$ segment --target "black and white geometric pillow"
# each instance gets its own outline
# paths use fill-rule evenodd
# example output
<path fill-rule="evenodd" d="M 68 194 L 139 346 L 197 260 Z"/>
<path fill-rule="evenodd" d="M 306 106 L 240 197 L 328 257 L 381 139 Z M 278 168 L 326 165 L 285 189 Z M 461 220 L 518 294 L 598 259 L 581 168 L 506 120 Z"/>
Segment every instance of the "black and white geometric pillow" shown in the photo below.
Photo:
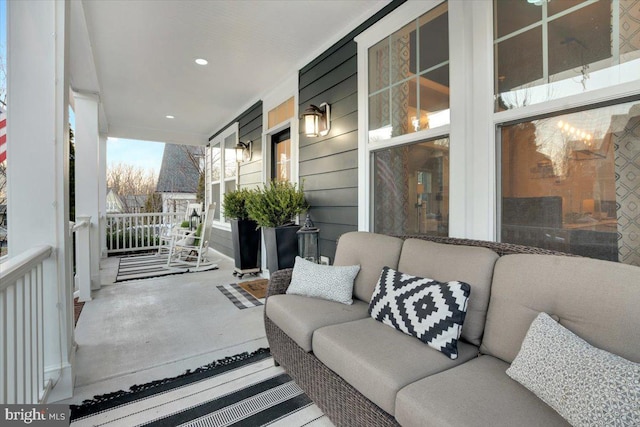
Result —
<path fill-rule="evenodd" d="M 418 277 L 398 272 L 388 267 L 384 267 L 372 296 L 369 307 L 369 313 L 373 318 L 419 339 L 431 347 L 447 355 L 451 359 L 458 358 L 457 344 L 466 314 L 468 298 L 470 294 L 470 287 L 467 283 L 455 281 L 443 283 L 431 279 Z"/>

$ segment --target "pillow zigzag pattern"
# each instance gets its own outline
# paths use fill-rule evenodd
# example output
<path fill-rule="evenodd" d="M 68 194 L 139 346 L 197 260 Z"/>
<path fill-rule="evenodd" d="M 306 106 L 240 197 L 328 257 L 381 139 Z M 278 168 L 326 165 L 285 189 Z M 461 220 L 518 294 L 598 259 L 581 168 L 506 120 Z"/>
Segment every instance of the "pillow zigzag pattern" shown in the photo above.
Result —
<path fill-rule="evenodd" d="M 466 314 L 468 298 L 470 294 L 470 287 L 467 283 L 454 281 L 443 283 L 430 279 L 413 276 L 396 271 L 388 267 L 384 267 L 372 297 L 369 308 L 369 313 L 373 318 L 419 339 L 428 345 L 440 351 L 452 359 L 456 359 L 458 355 L 457 344 Z"/>

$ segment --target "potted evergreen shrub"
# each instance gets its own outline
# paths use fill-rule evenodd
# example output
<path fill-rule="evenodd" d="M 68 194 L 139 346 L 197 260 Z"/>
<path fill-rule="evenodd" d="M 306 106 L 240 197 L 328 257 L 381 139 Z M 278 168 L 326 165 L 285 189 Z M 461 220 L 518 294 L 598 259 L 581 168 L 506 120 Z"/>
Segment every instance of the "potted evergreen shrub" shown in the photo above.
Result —
<path fill-rule="evenodd" d="M 260 189 L 253 190 L 250 194 L 246 204 L 248 215 L 262 228 L 265 243 L 267 262 L 267 267 L 271 273 L 281 269 L 293 267 L 295 259 L 298 253 L 297 232 L 300 226 L 294 223 L 297 216 L 306 211 L 309 207 L 304 196 L 303 188 L 286 181 L 272 181 L 269 186 L 265 185 Z"/>
<path fill-rule="evenodd" d="M 232 232 L 232 239 L 234 254 L 235 268 L 233 274 L 241 277 L 245 274 L 251 273 L 254 274 L 260 272 L 260 248 L 261 238 L 260 231 L 257 224 L 254 220 L 250 219 L 247 210 L 246 203 L 251 194 L 250 190 L 242 189 L 225 193 L 222 205 L 223 215 L 230 220 Z"/>

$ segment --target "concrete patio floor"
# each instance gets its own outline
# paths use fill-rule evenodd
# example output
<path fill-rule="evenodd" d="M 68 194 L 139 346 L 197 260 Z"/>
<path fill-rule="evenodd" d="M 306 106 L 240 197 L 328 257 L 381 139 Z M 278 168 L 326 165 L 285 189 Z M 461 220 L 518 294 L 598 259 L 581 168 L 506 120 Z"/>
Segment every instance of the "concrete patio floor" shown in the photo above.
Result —
<path fill-rule="evenodd" d="M 107 258 L 101 262 L 101 289 L 93 292 L 92 300 L 85 304 L 75 331 L 75 340 L 78 345 L 76 356 L 76 379 L 73 397 L 61 403 L 79 403 L 96 395 L 128 388 L 132 385 L 174 376 L 227 356 L 268 346 L 263 323 L 263 306 L 240 310 L 217 289 L 217 285 L 239 282 L 232 274 L 233 260 L 219 253 L 218 270 L 114 283 L 118 265 L 118 257 Z M 255 279 L 246 275 L 242 281 Z"/>

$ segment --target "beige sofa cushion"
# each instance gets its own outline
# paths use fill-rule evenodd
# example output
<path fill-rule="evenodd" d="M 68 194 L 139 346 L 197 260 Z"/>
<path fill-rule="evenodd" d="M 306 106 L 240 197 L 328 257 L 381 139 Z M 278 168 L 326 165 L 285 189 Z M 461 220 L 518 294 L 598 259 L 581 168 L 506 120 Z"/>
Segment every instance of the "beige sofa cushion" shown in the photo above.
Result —
<path fill-rule="evenodd" d="M 594 346 L 635 362 L 640 362 L 640 277 L 640 268 L 623 264 L 586 258 L 540 255 L 519 254 L 502 256 L 495 265 L 492 293 L 481 351 L 511 363 L 516 356 L 532 322 L 541 311 L 559 317 L 559 323 Z"/>
<path fill-rule="evenodd" d="M 515 426 L 540 427 L 569 426 L 567 422 L 550 407 L 521 385 L 507 376 L 505 372 L 510 365 L 490 356 L 482 356 L 453 369 L 437 374 L 416 382 L 400 390 L 397 396 L 395 418 L 403 427 L 457 427 L 461 426 L 470 427 L 511 427 Z"/>
<path fill-rule="evenodd" d="M 459 359 L 452 360 L 418 340 L 373 319 L 369 318 L 346 323 L 339 324 L 318 329 L 313 335 L 313 351 L 316 357 L 370 400 L 387 412 L 393 415 L 395 411 L 395 401 L 397 392 L 405 386 L 422 378 L 459 365 L 477 356 L 479 350 L 475 346 L 462 342 L 458 343 Z"/>
<path fill-rule="evenodd" d="M 340 237 L 336 251 L 334 264 L 339 266 L 360 265 L 361 269 L 354 283 L 354 296 L 360 300 L 369 303 L 372 294 L 382 269 L 386 266 L 397 269 L 399 259 L 403 241 L 398 238 L 379 234 L 364 232 L 349 232 Z"/>
<path fill-rule="evenodd" d="M 476 345 L 480 345 L 485 323 L 488 304 L 491 291 L 491 284 L 494 266 L 499 256 L 493 251 L 486 248 L 466 246 L 441 244 L 417 239 L 407 239 L 404 244 L 398 265 L 398 271 L 409 274 L 434 279 L 441 282 L 460 281 L 470 284 L 471 288 L 466 317 L 463 326 L 461 337 Z"/>
<path fill-rule="evenodd" d="M 351 305 L 347 305 L 337 302 L 295 295 L 273 295 L 268 298 L 265 310 L 268 318 L 273 322 L 302 348 L 307 352 L 311 351 L 312 337 L 315 330 L 321 327 L 368 317 L 368 304 L 357 300 Z"/>

